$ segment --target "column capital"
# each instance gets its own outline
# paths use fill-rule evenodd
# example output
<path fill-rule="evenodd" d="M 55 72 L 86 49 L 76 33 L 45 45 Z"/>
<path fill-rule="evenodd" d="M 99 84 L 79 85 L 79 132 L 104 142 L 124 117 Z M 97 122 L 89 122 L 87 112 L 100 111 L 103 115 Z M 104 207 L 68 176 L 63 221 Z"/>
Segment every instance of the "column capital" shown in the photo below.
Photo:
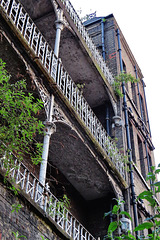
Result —
<path fill-rule="evenodd" d="M 56 133 L 56 126 L 54 122 L 50 122 L 46 120 L 44 123 L 44 127 L 45 125 L 44 130 L 45 135 L 49 135 L 50 137 L 55 131 Z"/>
<path fill-rule="evenodd" d="M 56 29 L 64 30 L 63 29 L 64 25 L 65 25 L 63 17 L 63 10 L 61 8 L 57 8 L 56 12 L 57 10 L 57 20 L 55 21 Z"/>

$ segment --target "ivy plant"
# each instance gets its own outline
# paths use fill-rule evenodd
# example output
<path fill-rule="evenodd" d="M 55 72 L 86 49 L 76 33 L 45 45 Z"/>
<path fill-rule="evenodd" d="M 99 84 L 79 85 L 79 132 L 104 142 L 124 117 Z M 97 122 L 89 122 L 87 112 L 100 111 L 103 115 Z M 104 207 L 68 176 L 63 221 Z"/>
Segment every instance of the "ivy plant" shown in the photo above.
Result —
<path fill-rule="evenodd" d="M 36 117 L 43 106 L 43 102 L 39 99 L 35 99 L 33 95 L 27 91 L 27 85 L 25 80 L 11 81 L 11 77 L 5 69 L 5 63 L 0 58 L 0 147 L 0 156 L 3 160 L 7 170 L 7 166 L 12 166 L 15 160 L 15 156 L 20 161 L 25 157 L 23 156 L 27 156 L 32 160 L 34 164 L 38 164 L 41 160 L 42 150 L 42 143 L 36 142 L 36 134 L 43 134 L 43 126 L 42 122 Z"/>

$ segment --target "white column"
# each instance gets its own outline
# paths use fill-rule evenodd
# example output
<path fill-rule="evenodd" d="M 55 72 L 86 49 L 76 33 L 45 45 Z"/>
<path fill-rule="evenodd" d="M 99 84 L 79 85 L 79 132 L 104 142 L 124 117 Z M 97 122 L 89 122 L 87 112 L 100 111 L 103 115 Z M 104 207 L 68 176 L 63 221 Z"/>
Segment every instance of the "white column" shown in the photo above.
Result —
<path fill-rule="evenodd" d="M 57 18 L 56 22 L 55 20 L 56 30 L 56 35 L 55 42 L 54 53 L 58 59 L 59 54 L 59 50 L 60 42 L 61 32 L 63 29 L 64 24 L 63 21 L 63 13 L 62 9 L 58 9 Z"/>
<path fill-rule="evenodd" d="M 40 168 L 39 180 L 41 184 L 45 185 L 46 176 L 47 168 L 48 157 L 49 149 L 50 138 L 52 134 L 55 130 L 55 125 L 52 121 L 53 109 L 54 99 L 53 95 L 51 95 L 50 100 L 49 112 L 47 118 L 47 119 L 44 124 L 45 124 L 44 133 L 45 134 L 44 137 L 43 145 L 42 160 Z"/>

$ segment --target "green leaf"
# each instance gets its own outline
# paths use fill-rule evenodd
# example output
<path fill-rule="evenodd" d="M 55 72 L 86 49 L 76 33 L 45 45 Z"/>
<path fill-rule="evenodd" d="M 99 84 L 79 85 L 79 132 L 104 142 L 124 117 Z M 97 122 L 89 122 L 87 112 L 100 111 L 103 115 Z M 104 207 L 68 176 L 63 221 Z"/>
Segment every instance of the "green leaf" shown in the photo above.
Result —
<path fill-rule="evenodd" d="M 17 237 L 19 238 L 23 238 L 27 239 L 26 236 L 22 235 Z"/>
<path fill-rule="evenodd" d="M 160 214 L 157 214 L 152 217 L 154 218 L 160 218 Z"/>
<path fill-rule="evenodd" d="M 138 225 L 134 230 L 134 231 L 138 231 L 146 229 L 149 229 L 153 227 L 155 225 L 153 223 L 149 222 L 145 222 L 143 223 Z"/>
<path fill-rule="evenodd" d="M 156 167 L 154 166 L 152 166 L 150 167 L 152 171 L 154 171 Z"/>
<path fill-rule="evenodd" d="M 156 182 L 152 185 L 159 187 L 160 185 L 160 180 L 159 182 Z"/>
<path fill-rule="evenodd" d="M 129 213 L 125 211 L 122 211 L 118 214 L 122 215 L 126 215 L 131 221 L 132 219 Z"/>
<path fill-rule="evenodd" d="M 145 191 L 141 193 L 141 195 L 140 193 L 138 197 L 141 199 L 146 199 L 151 205 L 152 206 L 154 207 L 156 203 L 155 199 L 151 196 L 153 196 L 153 193 L 149 191 Z"/>
<path fill-rule="evenodd" d="M 156 174 L 160 173 L 160 169 L 156 169 L 155 171 L 155 175 Z"/>
<path fill-rule="evenodd" d="M 108 232 L 111 233 L 109 232 L 114 232 L 117 228 L 118 227 L 118 223 L 115 221 L 113 222 L 111 222 L 108 228 Z"/>
<path fill-rule="evenodd" d="M 136 240 L 136 239 L 133 235 L 129 234 L 127 235 L 122 235 L 123 238 L 120 239 L 131 240 Z"/>
<path fill-rule="evenodd" d="M 142 191 L 144 192 L 140 193 L 138 197 L 142 199 L 147 196 L 150 196 L 151 198 L 152 194 L 150 191 Z"/>
<path fill-rule="evenodd" d="M 114 205 L 112 211 L 113 214 L 117 214 L 120 208 L 120 206 L 116 205 Z"/>
<path fill-rule="evenodd" d="M 156 226 L 160 227 L 160 221 L 158 221 L 155 219 Z"/>

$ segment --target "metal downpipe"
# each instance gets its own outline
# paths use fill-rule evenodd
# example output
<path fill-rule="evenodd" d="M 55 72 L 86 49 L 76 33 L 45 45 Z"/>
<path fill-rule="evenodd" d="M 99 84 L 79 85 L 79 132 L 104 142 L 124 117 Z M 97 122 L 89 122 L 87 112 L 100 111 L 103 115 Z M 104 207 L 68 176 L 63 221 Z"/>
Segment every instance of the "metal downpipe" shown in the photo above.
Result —
<path fill-rule="evenodd" d="M 104 31 L 104 20 L 106 19 L 102 18 L 101 21 L 101 33 L 102 47 L 102 54 L 104 61 L 106 60 L 105 51 L 105 46 Z M 106 130 L 109 136 L 110 134 L 110 125 L 109 120 L 110 122 L 109 117 L 109 108 L 106 102 Z"/>
<path fill-rule="evenodd" d="M 102 18 L 101 21 L 101 29 L 102 43 L 102 54 L 104 61 L 106 60 L 105 53 L 105 47 L 104 34 L 104 18 Z"/>
<path fill-rule="evenodd" d="M 134 179 L 132 165 L 132 154 L 131 150 L 132 150 L 131 146 L 130 133 L 129 127 L 128 114 L 127 102 L 126 95 L 125 84 L 123 80 L 122 84 L 123 102 L 125 121 L 126 135 L 127 139 L 128 157 L 129 162 L 130 178 L 131 189 L 132 197 L 133 209 L 134 219 L 135 227 L 139 226 L 138 225 L 138 217 L 137 208 L 136 197 L 135 190 Z M 119 29 L 117 29 L 117 33 L 118 47 L 119 56 L 120 66 L 120 71 L 123 72 L 123 65 L 122 60 L 121 49 L 120 36 Z M 138 232 L 136 232 L 136 237 L 138 240 Z"/>
<path fill-rule="evenodd" d="M 106 105 L 106 130 L 108 134 L 109 136 L 110 134 L 110 123 L 109 112 L 109 108 L 107 104 Z"/>

